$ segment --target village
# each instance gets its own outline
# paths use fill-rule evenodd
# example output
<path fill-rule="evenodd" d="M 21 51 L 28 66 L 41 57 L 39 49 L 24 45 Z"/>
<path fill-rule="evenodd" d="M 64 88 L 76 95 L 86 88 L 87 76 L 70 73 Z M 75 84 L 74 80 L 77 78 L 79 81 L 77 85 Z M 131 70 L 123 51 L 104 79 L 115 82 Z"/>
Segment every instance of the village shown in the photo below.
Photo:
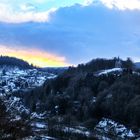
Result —
<path fill-rule="evenodd" d="M 47 72 L 39 71 L 36 69 L 30 69 L 22 70 L 24 69 L 20 70 L 21 69 L 14 67 L 16 68 L 7 68 L 9 69 L 2 68 L 0 71 L 0 94 L 1 96 L 5 94 L 11 93 L 19 90 L 26 90 L 30 88 L 33 88 L 43 85 L 43 84 L 46 80 L 47 79 L 53 78 L 56 76 L 53 74 L 51 74 Z"/>

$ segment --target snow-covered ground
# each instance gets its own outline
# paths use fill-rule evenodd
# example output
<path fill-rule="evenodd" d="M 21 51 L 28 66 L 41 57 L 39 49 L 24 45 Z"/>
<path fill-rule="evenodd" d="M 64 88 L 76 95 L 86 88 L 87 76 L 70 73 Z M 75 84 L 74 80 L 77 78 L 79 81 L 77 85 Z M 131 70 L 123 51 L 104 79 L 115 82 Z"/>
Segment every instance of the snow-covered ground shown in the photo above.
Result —
<path fill-rule="evenodd" d="M 37 69 L 33 69 L 21 70 L 19 68 L 15 67 L 16 68 L 12 68 L 6 69 L 0 68 L 0 93 L 1 97 L 4 93 L 8 93 L 7 94 L 15 91 L 25 89 L 32 88 L 43 85 L 43 83 L 47 80 L 45 79 L 55 78 L 56 76 L 56 75 L 45 72 L 39 71 Z"/>
<path fill-rule="evenodd" d="M 36 69 L 25 69 L 27 70 L 20 69 L 16 67 L 1 67 L 0 70 L 0 98 L 4 103 L 6 106 L 7 111 L 11 113 L 12 117 L 12 121 L 20 120 L 23 116 L 24 115 L 28 115 L 30 114 L 30 110 L 25 107 L 21 98 L 17 97 L 14 96 L 13 93 L 20 90 L 26 91 L 33 88 L 43 85 L 46 80 L 51 78 L 55 78 L 56 76 L 56 75 L 41 71 L 39 71 Z"/>
<path fill-rule="evenodd" d="M 34 122 L 36 123 L 32 123 L 31 126 L 39 129 L 43 129 L 47 128 L 46 124 L 41 122 Z"/>
<path fill-rule="evenodd" d="M 126 128 L 124 125 L 107 118 L 102 118 L 99 122 L 95 127 L 93 131 L 88 130 L 86 127 L 78 126 L 68 127 L 66 126 L 58 127 L 58 129 L 64 132 L 65 133 L 78 134 L 88 137 L 86 138 L 91 138 L 93 136 L 99 140 L 109 140 L 118 139 L 125 140 L 132 139 L 136 139 L 137 136 L 133 133 L 131 129 Z M 54 128 L 57 130 L 57 126 Z"/>
<path fill-rule="evenodd" d="M 64 132 L 69 132 L 73 134 L 79 134 L 87 136 L 87 137 L 90 136 L 90 132 L 84 127 L 83 128 L 81 127 L 77 128 L 79 127 L 75 128 L 65 127 L 63 129 Z"/>
<path fill-rule="evenodd" d="M 38 136 L 32 136 L 25 138 L 21 139 L 24 140 L 59 140 L 48 136 L 42 135 L 40 136 L 36 137 Z"/>
<path fill-rule="evenodd" d="M 114 72 L 122 72 L 123 71 L 122 68 L 111 68 L 113 69 L 109 69 L 101 71 L 98 73 L 98 76 L 108 74 Z"/>
<path fill-rule="evenodd" d="M 105 118 L 101 118 L 103 119 L 96 125 L 95 130 L 105 133 L 109 134 L 107 133 L 109 133 L 115 136 L 115 135 L 119 137 L 124 139 L 127 138 L 127 139 L 130 138 L 134 138 L 135 136 L 134 132 L 133 134 L 131 130 L 127 128 L 123 125 L 114 121 L 110 119 Z"/>
<path fill-rule="evenodd" d="M 30 114 L 30 118 L 32 120 L 31 125 L 34 129 L 35 130 L 40 130 L 38 131 L 46 130 L 47 128 L 47 124 L 45 120 L 47 115 L 46 114 L 48 113 L 44 112 L 43 114 L 37 114 L 36 112 L 30 113 L 30 110 L 25 107 L 22 102 L 22 101 L 23 100 L 18 97 L 11 96 L 13 92 L 20 90 L 28 90 L 28 89 L 43 85 L 44 82 L 48 79 L 54 78 L 57 76 L 56 75 L 45 72 L 39 71 L 36 69 L 21 70 L 18 68 L 14 68 L 6 69 L 0 68 L 0 97 L 4 102 L 7 108 L 7 111 L 10 111 L 13 115 L 13 119 L 10 121 L 13 121 L 20 120 L 22 115 L 26 114 Z M 108 134 L 108 133 L 112 133 L 118 137 L 118 136 L 123 139 L 128 138 L 134 138 L 135 136 L 131 130 L 126 128 L 125 126 L 114 121 L 106 118 L 104 118 L 96 125 L 95 130 L 102 133 L 102 132 Z M 66 126 L 62 128 L 63 133 L 64 132 L 70 132 L 73 134 L 77 133 L 79 134 L 86 135 L 87 137 L 91 135 L 91 132 L 86 129 L 87 128 L 77 127 L 66 127 Z M 98 72 L 98 76 L 114 72 L 122 72 L 122 68 L 114 68 L 112 69 L 105 70 Z M 55 139 L 44 135 L 40 136 L 39 135 L 38 139 L 43 140 L 53 140 Z M 36 136 L 32 136 L 24 139 L 22 140 L 33 140 L 37 139 L 37 137 Z M 110 140 L 109 138 L 101 135 L 101 140 Z M 97 102 L 96 101 L 96 97 L 93 97 L 91 101 L 93 103 Z M 7 97 L 8 94 L 8 99 Z"/>

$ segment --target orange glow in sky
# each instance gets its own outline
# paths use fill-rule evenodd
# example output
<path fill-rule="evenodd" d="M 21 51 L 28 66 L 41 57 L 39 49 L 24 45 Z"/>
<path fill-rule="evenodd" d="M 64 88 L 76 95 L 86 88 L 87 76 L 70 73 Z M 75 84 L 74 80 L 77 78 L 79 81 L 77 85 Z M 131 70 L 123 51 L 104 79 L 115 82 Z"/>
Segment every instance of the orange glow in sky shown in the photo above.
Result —
<path fill-rule="evenodd" d="M 66 62 L 66 61 L 65 57 L 58 56 L 53 54 L 48 53 L 44 51 L 33 49 L 22 49 L 20 46 L 20 49 L 13 47 L 9 48 L 11 47 L 1 46 L 0 44 L 0 55 L 2 55 L 14 57 L 22 59 L 36 66 L 43 67 L 62 67 L 70 65 Z"/>

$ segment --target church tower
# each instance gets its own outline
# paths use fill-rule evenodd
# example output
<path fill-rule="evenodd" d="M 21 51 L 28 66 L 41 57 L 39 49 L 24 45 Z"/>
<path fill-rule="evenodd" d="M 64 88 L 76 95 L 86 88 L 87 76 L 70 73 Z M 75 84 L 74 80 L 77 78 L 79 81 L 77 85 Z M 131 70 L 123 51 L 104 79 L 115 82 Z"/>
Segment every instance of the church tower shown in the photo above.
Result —
<path fill-rule="evenodd" d="M 115 68 L 121 68 L 122 67 L 122 63 L 119 57 L 116 59 L 115 66 Z"/>

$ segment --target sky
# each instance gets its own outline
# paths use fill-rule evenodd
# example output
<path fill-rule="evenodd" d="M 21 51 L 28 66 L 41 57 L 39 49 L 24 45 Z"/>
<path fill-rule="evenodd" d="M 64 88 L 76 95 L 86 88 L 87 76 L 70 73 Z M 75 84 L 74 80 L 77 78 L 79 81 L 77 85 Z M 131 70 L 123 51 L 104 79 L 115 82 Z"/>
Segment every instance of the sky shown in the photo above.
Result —
<path fill-rule="evenodd" d="M 140 0 L 29 0 L 0 0 L 0 55 L 5 55 L 20 58 L 40 67 L 56 67 L 63 66 L 76 65 L 80 63 L 85 63 L 95 58 L 111 58 L 119 56 L 124 59 L 131 57 L 133 61 L 139 62 L 140 60 Z"/>

